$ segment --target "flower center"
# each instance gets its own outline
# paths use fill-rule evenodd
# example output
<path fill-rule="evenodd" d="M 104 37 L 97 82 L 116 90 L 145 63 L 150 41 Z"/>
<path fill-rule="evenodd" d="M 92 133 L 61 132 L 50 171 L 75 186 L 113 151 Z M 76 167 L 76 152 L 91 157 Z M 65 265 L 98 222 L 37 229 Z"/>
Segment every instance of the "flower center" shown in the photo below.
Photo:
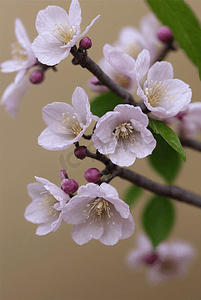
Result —
<path fill-rule="evenodd" d="M 42 202 L 39 203 L 39 204 L 41 207 L 42 211 L 39 213 L 42 214 L 49 213 L 47 214 L 54 216 L 52 217 L 58 216 L 59 212 L 60 211 L 58 211 L 54 208 L 54 204 L 58 202 L 50 193 L 46 193 L 44 197 L 42 198 Z M 47 222 L 49 219 L 50 218 L 46 218 Z"/>
<path fill-rule="evenodd" d="M 167 260 L 167 261 L 162 262 L 161 267 L 160 267 L 162 272 L 166 273 L 174 271 L 176 267 L 175 263 L 172 261 Z"/>
<path fill-rule="evenodd" d="M 119 139 L 122 140 L 126 140 L 130 139 L 135 140 L 133 134 L 134 129 L 132 125 L 130 124 L 132 123 L 126 122 L 125 123 L 121 123 L 121 124 L 117 126 L 113 132 L 114 137 L 116 137 L 119 141 Z"/>
<path fill-rule="evenodd" d="M 15 43 L 11 44 L 11 49 L 12 47 L 11 54 L 13 59 L 21 61 L 26 61 L 28 58 L 27 51 L 16 41 Z"/>
<path fill-rule="evenodd" d="M 100 221 L 102 225 L 102 220 L 106 220 L 110 219 L 113 215 L 114 214 L 110 212 L 110 207 L 108 201 L 102 198 L 96 198 L 95 201 L 90 204 L 87 204 L 87 209 L 82 212 L 86 213 L 87 212 L 86 216 L 87 220 L 91 218 L 91 220 L 90 224 L 91 224 L 97 221 Z M 113 224 L 115 224 L 114 221 Z"/>
<path fill-rule="evenodd" d="M 65 126 L 60 126 L 59 128 L 61 131 L 61 133 L 65 133 L 67 132 L 72 134 L 76 136 L 75 137 L 79 135 L 83 128 L 83 124 L 80 124 L 76 116 L 75 115 L 71 116 L 70 116 L 69 112 L 65 113 L 62 113 L 62 119 L 57 119 L 60 120 L 61 120 L 64 125 L 67 125 L 67 127 Z"/>
<path fill-rule="evenodd" d="M 129 86 L 130 85 L 130 81 L 129 77 L 126 76 L 122 74 L 117 74 L 115 77 L 115 81 L 122 87 L 125 89 L 127 89 Z"/>
<path fill-rule="evenodd" d="M 167 84 L 161 81 L 157 82 L 156 80 L 151 88 L 145 88 L 145 90 L 144 92 L 148 99 L 148 103 L 149 102 L 151 106 L 154 106 L 157 101 L 157 104 L 164 102 L 170 102 L 171 104 L 171 98 L 173 98 L 173 96 L 168 96 L 168 90 L 169 86 L 167 86 Z M 160 101 L 161 100 L 163 101 Z"/>
<path fill-rule="evenodd" d="M 130 44 L 126 45 L 125 49 L 122 51 L 126 53 L 135 59 L 136 59 L 139 54 L 142 51 L 142 47 L 136 42 L 132 42 L 134 43 L 128 43 Z"/>
<path fill-rule="evenodd" d="M 54 30 L 50 30 L 50 33 L 61 42 L 65 45 L 67 45 L 72 39 L 76 32 L 76 30 L 75 26 L 68 26 L 66 22 L 64 25 L 61 22 L 58 26 L 58 24 L 55 24 L 55 28 Z"/>

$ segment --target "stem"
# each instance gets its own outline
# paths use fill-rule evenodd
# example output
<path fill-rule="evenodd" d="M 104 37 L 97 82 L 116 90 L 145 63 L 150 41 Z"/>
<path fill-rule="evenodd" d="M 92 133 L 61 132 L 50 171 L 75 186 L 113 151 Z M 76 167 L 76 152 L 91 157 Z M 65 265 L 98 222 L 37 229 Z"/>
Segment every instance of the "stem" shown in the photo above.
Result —
<path fill-rule="evenodd" d="M 181 141 L 182 146 L 185 146 L 193 149 L 199 151 L 201 151 L 201 142 L 191 139 L 188 139 L 180 138 L 180 143 Z"/>
<path fill-rule="evenodd" d="M 130 182 L 151 192 L 160 196 L 166 197 L 195 206 L 201 208 L 201 196 L 192 193 L 188 191 L 177 186 L 166 186 L 155 182 L 147 178 L 128 169 L 122 168 L 112 163 L 111 160 L 104 155 L 98 152 L 98 150 L 96 154 L 92 153 L 87 150 L 86 155 L 99 161 L 105 164 L 108 169 L 108 173 L 111 174 L 108 178 L 99 180 L 99 184 L 103 182 L 108 182 L 117 176 Z"/>
<path fill-rule="evenodd" d="M 148 113 L 149 111 L 144 104 L 145 103 L 136 103 L 131 94 L 126 91 L 120 86 L 116 83 L 108 76 L 104 73 L 100 67 L 89 57 L 88 56 L 86 51 L 82 52 L 74 46 L 74 47 L 71 48 L 71 53 L 74 57 L 73 62 L 73 64 L 78 64 L 90 71 L 93 75 L 97 77 L 100 82 L 120 98 L 124 101 L 125 104 L 128 104 L 141 107 L 141 108 L 144 113 Z"/>

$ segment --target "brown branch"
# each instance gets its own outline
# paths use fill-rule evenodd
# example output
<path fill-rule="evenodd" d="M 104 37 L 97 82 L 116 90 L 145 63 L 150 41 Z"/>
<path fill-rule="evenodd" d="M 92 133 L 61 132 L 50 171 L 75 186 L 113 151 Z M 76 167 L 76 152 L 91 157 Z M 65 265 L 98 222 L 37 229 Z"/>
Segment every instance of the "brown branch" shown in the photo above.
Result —
<path fill-rule="evenodd" d="M 109 178 L 99 180 L 99 185 L 103 182 L 108 182 L 117 176 L 130 182 L 151 192 L 155 194 L 169 198 L 201 208 L 201 196 L 192 193 L 188 191 L 177 186 L 168 186 L 160 184 L 149 179 L 128 169 L 119 167 L 111 162 L 111 160 L 104 155 L 98 152 L 98 150 L 96 154 L 92 153 L 87 150 L 86 155 L 101 162 L 105 164 L 106 168 L 108 168 L 108 173 L 111 174 Z"/>
<path fill-rule="evenodd" d="M 201 151 L 201 142 L 191 139 L 188 139 L 180 138 L 180 143 L 181 141 L 182 146 L 188 147 L 198 151 Z"/>
<path fill-rule="evenodd" d="M 144 104 L 143 102 L 139 103 L 135 102 L 135 101 L 130 93 L 125 90 L 119 85 L 113 81 L 110 77 L 106 75 L 103 71 L 88 55 L 86 51 L 82 51 L 75 46 L 71 48 L 71 54 L 75 57 L 72 61 L 72 63 L 76 65 L 78 64 L 90 71 L 93 75 L 97 77 L 101 84 L 105 86 L 120 98 L 124 101 L 125 104 L 128 104 L 141 107 L 141 108 L 144 113 L 148 113 L 149 111 Z"/>

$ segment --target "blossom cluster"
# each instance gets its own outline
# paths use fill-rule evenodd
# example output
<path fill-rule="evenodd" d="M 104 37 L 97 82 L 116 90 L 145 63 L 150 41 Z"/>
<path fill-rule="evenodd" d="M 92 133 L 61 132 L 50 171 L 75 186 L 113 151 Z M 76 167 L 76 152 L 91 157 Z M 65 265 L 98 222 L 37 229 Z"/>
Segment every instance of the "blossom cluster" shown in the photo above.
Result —
<path fill-rule="evenodd" d="M 45 106 L 42 111 L 43 118 L 47 126 L 38 137 L 38 144 L 47 150 L 56 151 L 64 150 L 75 145 L 75 156 L 80 159 L 84 159 L 87 155 L 87 147 L 79 145 L 81 138 L 86 138 L 85 132 L 91 124 L 96 123 L 90 137 L 98 155 L 108 155 L 112 166 L 129 167 L 133 165 L 136 159 L 144 158 L 153 153 L 157 143 L 149 127 L 149 118 L 155 118 L 170 123 L 177 120 L 179 136 L 194 137 L 201 129 L 201 103 L 191 103 L 192 91 L 188 84 L 174 77 L 174 72 L 171 63 L 163 61 L 157 61 L 167 39 L 173 39 L 171 32 L 166 28 L 157 35 L 160 24 L 152 13 L 142 20 L 140 30 L 130 26 L 124 27 L 121 31 L 118 39 L 113 45 L 107 44 L 103 47 L 104 58 L 98 63 L 102 69 L 116 85 L 131 93 L 136 93 L 145 107 L 144 111 L 139 104 L 120 104 L 100 117 L 93 114 L 90 109 L 90 103 L 85 90 L 81 87 L 76 87 L 72 96 L 72 105 L 65 102 L 54 102 Z M 106 245 L 114 245 L 120 240 L 130 237 L 134 233 L 135 224 L 128 205 L 120 199 L 117 190 L 109 184 L 112 177 L 107 181 L 101 181 L 101 176 L 111 174 L 109 169 L 101 171 L 95 168 L 85 171 L 85 178 L 89 183 L 79 187 L 77 182 L 73 179 L 69 179 L 64 169 L 61 173 L 61 188 L 43 178 L 36 177 L 37 183 L 28 184 L 28 193 L 32 200 L 25 212 L 25 218 L 29 221 L 38 225 L 36 235 L 43 235 L 56 231 L 60 226 L 63 219 L 68 224 L 73 224 L 72 237 L 77 244 L 82 245 L 94 238 Z M 44 79 L 44 72 L 49 68 L 53 68 L 68 56 L 73 48 L 85 55 L 92 44 L 90 39 L 81 40 L 77 49 L 76 42 L 85 35 L 99 17 L 94 18 L 88 27 L 81 34 L 81 9 L 78 0 L 72 0 L 68 14 L 60 7 L 52 5 L 39 12 L 36 19 L 36 27 L 38 34 L 32 44 L 20 19 L 15 19 L 15 34 L 18 42 L 12 45 L 12 59 L 1 63 L 1 72 L 17 72 L 14 82 L 9 85 L 2 96 L 1 103 L 13 118 L 17 116 L 20 102 L 32 83 L 41 83 Z M 141 236 L 139 240 L 139 249 L 129 255 L 128 260 L 131 265 L 136 266 L 143 264 L 150 266 L 149 276 L 152 281 L 166 280 L 169 276 L 183 274 L 187 263 L 194 254 L 191 248 L 179 242 L 171 245 L 161 244 L 155 250 L 145 236 Z M 90 79 L 88 84 L 91 89 L 100 93 L 106 91 L 107 87 L 95 76 Z M 31 76 L 26 75 L 31 70 Z"/>
<path fill-rule="evenodd" d="M 133 233 L 135 225 L 134 221 L 127 204 L 119 198 L 118 194 L 115 188 L 106 183 L 103 183 L 99 186 L 93 183 L 89 183 L 85 186 L 81 186 L 77 191 L 77 195 L 70 199 L 69 195 L 62 189 L 45 179 L 36 177 L 36 178 L 39 183 L 33 183 L 28 185 L 28 192 L 33 201 L 26 207 L 25 218 L 29 221 L 33 223 L 39 224 L 36 233 L 38 235 L 44 235 L 50 232 L 56 231 L 60 226 L 63 219 L 66 223 L 74 225 L 72 233 L 72 237 L 77 244 L 81 245 L 88 242 L 93 238 L 99 240 L 104 244 L 109 245 L 114 245 L 121 239 L 129 238 Z"/>
<path fill-rule="evenodd" d="M 147 268 L 147 274 L 149 282 L 154 284 L 164 282 L 178 278 L 186 275 L 188 266 L 194 257 L 195 255 L 195 250 L 191 245 L 186 243 L 182 241 L 177 241 L 169 243 L 165 242 L 161 243 L 154 249 L 148 237 L 144 234 L 140 234 L 137 238 L 136 245 L 137 243 L 137 249 L 132 251 L 127 255 L 126 260 L 129 267 L 136 270 L 144 266 Z"/>

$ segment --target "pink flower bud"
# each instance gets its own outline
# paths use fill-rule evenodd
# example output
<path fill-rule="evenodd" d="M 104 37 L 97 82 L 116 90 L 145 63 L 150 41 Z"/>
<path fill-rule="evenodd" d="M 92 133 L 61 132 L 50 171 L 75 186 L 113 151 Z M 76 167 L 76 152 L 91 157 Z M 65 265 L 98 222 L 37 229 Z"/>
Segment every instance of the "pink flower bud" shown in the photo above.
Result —
<path fill-rule="evenodd" d="M 76 192 L 79 186 L 77 182 L 73 179 L 63 179 L 61 183 L 61 188 L 64 192 L 68 194 L 72 194 Z"/>
<path fill-rule="evenodd" d="M 61 180 L 66 179 L 68 179 L 68 177 L 66 172 L 63 168 L 60 172 L 60 174 Z"/>
<path fill-rule="evenodd" d="M 76 148 L 75 147 L 74 153 L 76 157 L 80 159 L 84 159 L 86 156 L 86 147 L 84 146 L 80 146 Z"/>
<path fill-rule="evenodd" d="M 92 43 L 92 42 L 90 38 L 86 37 L 84 38 L 80 41 L 79 46 L 85 50 L 89 49 L 90 47 L 91 49 Z"/>
<path fill-rule="evenodd" d="M 160 27 L 157 33 L 157 36 L 160 41 L 164 43 L 167 43 L 168 41 L 173 40 L 173 35 L 171 31 L 168 27 L 164 26 L 165 27 Z"/>
<path fill-rule="evenodd" d="M 157 254 L 153 253 L 149 255 L 146 255 L 143 260 L 146 264 L 151 265 L 153 265 L 158 259 L 158 258 Z"/>
<path fill-rule="evenodd" d="M 92 76 L 94 77 L 90 78 L 90 83 L 94 85 L 98 85 L 99 81 L 97 78 L 98 77 Z"/>
<path fill-rule="evenodd" d="M 43 82 L 44 78 L 44 73 L 38 70 L 34 70 L 31 74 L 29 78 L 30 82 L 34 84 L 37 84 Z"/>
<path fill-rule="evenodd" d="M 100 178 L 100 173 L 98 169 L 94 168 L 91 168 L 87 170 L 86 171 L 84 175 L 85 179 L 89 182 L 96 183 Z"/>

